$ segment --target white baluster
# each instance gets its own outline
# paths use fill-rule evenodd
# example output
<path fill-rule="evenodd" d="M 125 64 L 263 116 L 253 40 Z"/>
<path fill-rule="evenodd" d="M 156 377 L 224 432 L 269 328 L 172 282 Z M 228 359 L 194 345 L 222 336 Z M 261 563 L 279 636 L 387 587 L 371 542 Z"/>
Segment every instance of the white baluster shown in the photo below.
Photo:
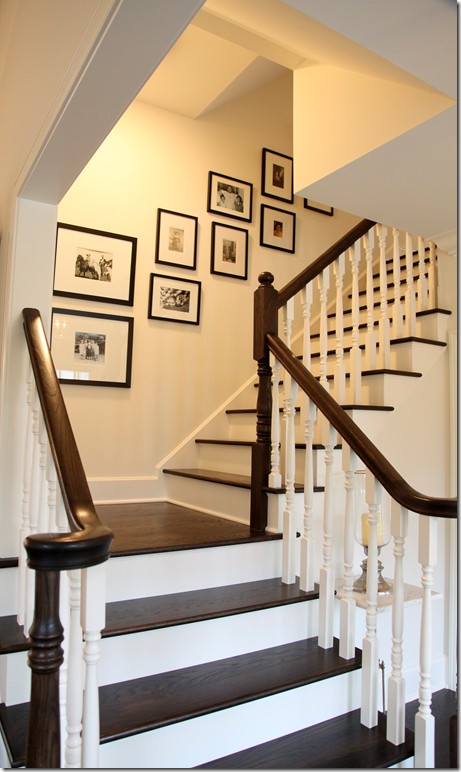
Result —
<path fill-rule="evenodd" d="M 390 367 L 390 337 L 388 311 L 387 290 L 386 248 L 387 234 L 387 227 L 378 224 L 377 229 L 378 235 L 380 260 L 379 264 L 380 282 L 380 307 L 379 330 L 379 358 L 382 368 L 387 369 Z"/>
<path fill-rule="evenodd" d="M 350 353 L 350 364 L 351 368 L 350 379 L 351 400 L 352 404 L 360 404 L 362 399 L 361 394 L 361 353 L 359 343 L 359 315 L 360 311 L 359 302 L 359 289 L 358 280 L 360 256 L 360 242 L 356 242 L 355 246 L 348 250 L 352 273 L 352 345 Z"/>
<path fill-rule="evenodd" d="M 438 301 L 437 284 L 437 253 L 436 246 L 433 242 L 429 242 L 429 259 L 428 282 L 428 307 L 432 309 L 437 308 Z"/>
<path fill-rule="evenodd" d="M 367 323 L 367 329 L 365 345 L 367 369 L 376 369 L 376 353 L 377 343 L 374 325 L 374 292 L 373 269 L 374 227 L 368 233 L 363 236 L 363 243 L 366 259 L 366 291 Z"/>
<path fill-rule="evenodd" d="M 343 307 L 343 280 L 345 268 L 345 255 L 343 252 L 335 262 L 333 267 L 336 280 L 336 359 L 334 383 L 335 400 L 340 404 L 344 404 L 346 392 L 344 356 L 343 338 L 344 334 Z"/>
<path fill-rule="evenodd" d="M 39 427 L 39 482 L 38 505 L 38 523 L 37 525 L 39 533 L 45 533 L 50 531 L 47 495 L 47 470 L 48 440 L 44 418 L 40 412 Z"/>
<path fill-rule="evenodd" d="M 423 237 L 418 237 L 418 262 L 419 268 L 418 291 L 418 300 L 417 305 L 419 312 L 428 309 L 428 287 L 426 274 L 425 257 L 425 243 Z"/>
<path fill-rule="evenodd" d="M 33 389 L 32 412 L 32 452 L 30 472 L 30 534 L 38 533 L 38 524 L 40 500 L 39 489 L 40 491 L 39 476 L 39 438 L 40 416 L 40 408 L 38 394 L 36 388 Z M 24 627 L 27 632 L 32 625 L 34 614 L 35 590 L 35 572 L 26 567 L 26 601 Z"/>
<path fill-rule="evenodd" d="M 291 584 L 296 581 L 296 562 L 295 558 L 296 542 L 295 482 L 295 429 L 294 425 L 295 405 L 298 393 L 298 387 L 296 381 L 286 372 L 285 377 L 286 388 L 285 405 L 286 432 L 285 467 L 286 506 L 283 515 L 283 548 L 282 571 L 282 583 Z"/>
<path fill-rule="evenodd" d="M 33 451 L 34 439 L 32 433 L 32 408 L 34 396 L 34 386 L 31 366 L 29 369 L 29 377 L 27 383 L 27 417 L 24 450 L 23 477 L 23 491 L 22 500 L 21 523 L 19 533 L 18 568 L 18 609 L 17 620 L 19 625 L 24 625 L 26 614 L 26 576 L 28 569 L 26 561 L 26 553 L 24 547 L 24 539 L 30 534 L 30 515 L 31 471 L 33 456 Z"/>
<path fill-rule="evenodd" d="M 321 648 L 331 648 L 333 644 L 333 616 L 335 583 L 333 556 L 333 454 L 336 432 L 324 416 L 322 416 L 322 436 L 325 447 L 325 480 L 323 533 L 323 562 L 320 571 L 320 602 L 318 643 Z"/>
<path fill-rule="evenodd" d="M 271 471 L 269 477 L 268 483 L 270 487 L 281 488 L 280 457 L 280 416 L 279 385 L 281 365 L 271 352 L 270 358 L 272 373 L 272 403 L 271 426 Z"/>
<path fill-rule="evenodd" d="M 396 228 L 393 228 L 393 271 L 394 293 L 394 301 L 392 309 L 392 337 L 395 339 L 403 336 L 403 312 L 401 298 L 401 270 L 399 232 Z"/>
<path fill-rule="evenodd" d="M 66 767 L 73 768 L 81 768 L 82 760 L 82 739 L 81 735 L 83 706 L 83 656 L 82 631 L 80 619 L 81 605 L 81 570 L 73 570 L 68 572 L 68 599 L 70 615 L 67 652 L 68 656 L 67 681 L 66 730 L 67 737 L 65 747 L 65 753 Z"/>
<path fill-rule="evenodd" d="M 100 645 L 101 631 L 105 625 L 105 587 L 106 567 L 104 563 L 82 571 L 82 624 L 84 635 L 85 687 L 84 691 L 82 745 L 82 767 L 87 768 L 97 768 L 99 759 L 100 726 L 99 715 L 98 664 L 100 657 Z"/>
<path fill-rule="evenodd" d="M 405 541 L 408 530 L 408 511 L 392 500 L 391 531 L 394 541 L 394 571 L 392 617 L 392 643 L 391 662 L 392 670 L 388 682 L 387 740 L 396 745 L 403 743 L 405 739 L 405 680 L 403 676 L 403 639 L 404 617 L 404 565 Z"/>
<path fill-rule="evenodd" d="M 368 728 L 376 726 L 378 721 L 378 689 L 379 659 L 377 629 L 378 571 L 378 544 L 377 523 L 382 504 L 382 489 L 380 484 L 367 470 L 366 483 L 367 504 L 369 509 L 368 523 L 367 594 L 366 625 L 366 634 L 362 642 L 362 690 L 361 723 Z"/>
<path fill-rule="evenodd" d="M 309 371 L 311 368 L 311 339 L 310 335 L 311 311 L 312 299 L 313 293 L 312 288 L 312 284 L 310 283 L 301 290 L 301 301 L 303 312 L 303 364 Z"/>
<path fill-rule="evenodd" d="M 415 336 L 416 332 L 416 312 L 413 273 L 413 259 L 412 238 L 411 234 L 406 233 L 406 244 L 405 248 L 406 276 L 407 287 L 405 295 L 405 315 L 406 319 L 405 328 L 407 336 Z"/>
<path fill-rule="evenodd" d="M 343 440 L 342 457 L 342 463 L 345 476 L 345 495 L 344 550 L 344 573 L 343 596 L 340 602 L 340 634 L 339 655 L 346 660 L 355 657 L 355 612 L 356 604 L 352 594 L 354 581 L 353 572 L 355 532 L 355 510 L 354 487 L 354 475 L 359 466 L 359 460 L 357 456 Z"/>
<path fill-rule="evenodd" d="M 318 284 L 320 303 L 320 383 L 324 388 L 328 390 L 327 370 L 328 338 L 327 307 L 329 284 L 329 269 L 327 266 L 318 277 Z"/>
<path fill-rule="evenodd" d="M 300 547 L 301 554 L 300 565 L 300 589 L 307 592 L 314 589 L 314 545 L 313 520 L 314 482 L 313 457 L 313 447 L 314 427 L 317 413 L 315 404 L 303 393 L 302 398 L 301 412 L 304 420 L 304 431 L 306 448 L 305 453 L 304 480 L 304 503 L 303 532 Z"/>
<path fill-rule="evenodd" d="M 49 446 L 47 446 L 47 468 L 46 472 L 47 486 L 47 498 L 48 520 L 48 529 L 51 533 L 56 530 L 58 526 L 57 521 L 57 496 L 58 498 L 57 474 L 53 458 Z"/>
<path fill-rule="evenodd" d="M 434 759 L 435 721 L 431 711 L 432 694 L 431 689 L 432 630 L 432 608 L 431 597 L 433 581 L 433 573 L 437 558 L 437 517 L 419 516 L 419 560 L 422 570 L 422 589 L 423 590 L 421 620 L 419 709 L 415 717 L 415 768 L 434 768 Z"/>

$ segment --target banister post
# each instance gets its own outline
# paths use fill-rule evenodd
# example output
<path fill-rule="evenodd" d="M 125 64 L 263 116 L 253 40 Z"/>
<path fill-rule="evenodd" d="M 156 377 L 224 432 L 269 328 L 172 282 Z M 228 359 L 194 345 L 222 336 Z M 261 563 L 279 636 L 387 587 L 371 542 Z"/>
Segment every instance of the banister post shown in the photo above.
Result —
<path fill-rule="evenodd" d="M 250 527 L 264 532 L 267 524 L 267 495 L 263 489 L 268 483 L 268 478 L 270 471 L 271 447 L 271 412 L 272 406 L 271 383 L 271 369 L 269 361 L 269 351 L 266 341 L 266 333 L 278 333 L 278 294 L 273 286 L 274 276 L 268 272 L 262 272 L 259 277 L 260 285 L 254 294 L 254 351 L 253 355 L 258 365 L 257 371 L 259 380 L 257 407 L 256 441 L 252 446 L 251 469 L 251 488 Z"/>
<path fill-rule="evenodd" d="M 30 768 L 59 768 L 61 760 L 60 747 L 59 673 L 59 669 L 63 660 L 63 651 L 61 645 L 63 638 L 63 630 L 59 616 L 59 593 L 60 571 L 36 570 L 35 589 L 35 613 L 33 622 L 29 632 L 31 647 L 29 654 L 29 665 L 32 671 L 30 708 L 26 766 Z"/>

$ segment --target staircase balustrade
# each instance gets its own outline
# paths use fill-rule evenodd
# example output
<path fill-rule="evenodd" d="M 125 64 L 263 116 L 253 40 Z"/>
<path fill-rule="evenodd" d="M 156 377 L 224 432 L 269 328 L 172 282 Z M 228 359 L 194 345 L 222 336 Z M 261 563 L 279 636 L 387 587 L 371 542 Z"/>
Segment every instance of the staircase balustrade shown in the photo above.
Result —
<path fill-rule="evenodd" d="M 26 766 L 38 768 L 97 766 L 99 742 L 98 690 L 97 669 L 100 633 L 104 625 L 105 606 L 104 573 L 113 534 L 97 517 L 66 410 L 39 313 L 36 309 L 23 309 L 23 319 L 31 366 L 27 389 L 28 416 L 24 449 L 24 476 L 20 533 L 18 622 L 30 636 L 31 697 L 26 760 Z M 61 744 L 61 735 L 67 736 L 65 744 Z"/>
<path fill-rule="evenodd" d="M 367 469 L 368 555 L 366 603 L 366 627 L 362 644 L 362 724 L 371 728 L 378 723 L 379 674 L 377 624 L 378 588 L 378 514 L 392 501 L 392 535 L 394 547 L 391 672 L 388 679 L 387 739 L 397 745 L 403 741 L 405 729 L 405 680 L 403 676 L 404 559 L 409 511 L 418 514 L 422 579 L 422 607 L 420 659 L 420 707 L 415 720 L 416 766 L 433 766 L 434 720 L 431 711 L 431 591 L 436 552 L 437 518 L 456 518 L 457 500 L 429 497 L 415 490 L 402 478 L 342 407 L 361 406 L 363 372 L 377 366 L 388 371 L 391 366 L 390 348 L 393 337 L 416 336 L 416 306 L 421 313 L 432 307 L 436 296 L 436 250 L 433 244 L 426 246 L 423 239 L 418 238 L 418 251 L 413 253 L 413 236 L 364 220 L 278 293 L 274 287 L 272 274 L 260 274 L 260 286 L 255 295 L 255 359 L 269 363 L 270 356 L 275 375 L 272 386 L 277 415 L 270 416 L 271 399 L 267 391 L 271 376 L 265 372 L 260 380 L 264 398 L 258 397 L 258 422 L 268 427 L 278 424 L 278 381 L 281 370 L 285 389 L 284 418 L 288 422 L 282 454 L 288 461 L 285 473 L 286 499 L 283 532 L 284 546 L 282 580 L 286 583 L 295 582 L 294 555 L 299 543 L 300 586 L 308 591 L 317 580 L 320 588 L 318 641 L 322 648 L 333 646 L 333 611 L 335 594 L 333 490 L 333 447 L 342 442 L 344 485 L 344 575 L 340 606 L 340 655 L 348 660 L 354 656 L 355 604 L 353 589 L 354 517 L 354 474 L 360 469 Z M 294 401 L 298 387 L 306 447 L 304 471 L 304 499 L 301 540 L 297 542 L 293 515 Z M 322 559 L 321 566 L 314 569 L 315 555 L 321 548 L 313 540 L 313 501 L 314 481 L 312 451 L 315 429 L 325 449 L 325 471 Z M 293 315 L 285 306 L 300 291 L 304 325 L 302 363 L 291 345 L 291 320 L 285 343 L 278 336 L 274 308 L 282 309 L 285 321 Z M 278 471 L 269 467 L 271 436 L 258 432 L 258 443 L 268 445 L 266 469 L 252 469 L 252 524 L 264 524 L 265 487 Z M 352 345 L 349 354 L 349 400 L 345 394 L 343 327 L 344 314 L 343 303 L 344 268 L 346 257 L 349 264 Z M 313 376 L 311 347 L 313 288 L 318 290 L 319 367 L 317 377 Z M 328 316 L 336 310 L 335 357 L 333 372 L 328 372 Z M 389 309 L 387 263 L 393 264 L 393 295 Z M 402 253 L 406 264 L 406 286 L 403 296 L 400 269 Z M 331 270 L 335 275 L 336 294 L 331 302 L 328 298 Z M 373 288 L 373 266 L 377 265 L 378 288 Z M 416 262 L 420 277 L 414 278 L 413 267 Z M 360 346 L 360 331 L 364 327 L 364 345 Z M 365 311 L 365 324 L 360 324 L 360 311 Z M 360 293 L 366 297 L 365 305 L 360 306 Z M 282 435 L 277 433 L 272 441 L 278 443 Z"/>

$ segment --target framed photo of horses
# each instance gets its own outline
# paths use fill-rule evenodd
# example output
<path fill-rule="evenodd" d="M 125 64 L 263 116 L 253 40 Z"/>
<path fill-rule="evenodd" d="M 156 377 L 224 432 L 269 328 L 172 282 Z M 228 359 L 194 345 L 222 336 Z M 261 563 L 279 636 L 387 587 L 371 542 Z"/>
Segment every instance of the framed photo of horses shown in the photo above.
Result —
<path fill-rule="evenodd" d="M 61 296 L 133 306 L 136 262 L 137 238 L 63 223 L 58 223 L 57 228 L 53 295 Z"/>

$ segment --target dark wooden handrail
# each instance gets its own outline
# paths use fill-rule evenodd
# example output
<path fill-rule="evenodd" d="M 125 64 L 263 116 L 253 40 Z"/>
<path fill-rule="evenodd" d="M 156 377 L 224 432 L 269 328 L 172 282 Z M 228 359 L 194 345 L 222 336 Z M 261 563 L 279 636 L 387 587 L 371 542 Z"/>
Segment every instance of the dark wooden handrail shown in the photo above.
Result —
<path fill-rule="evenodd" d="M 329 248 L 318 258 L 303 270 L 278 292 L 278 309 L 286 304 L 289 299 L 295 295 L 316 277 L 376 224 L 374 221 L 365 219 L 361 221 Z"/>
<path fill-rule="evenodd" d="M 316 405 L 380 483 L 399 504 L 411 511 L 422 515 L 449 518 L 457 518 L 457 499 L 431 497 L 417 491 L 408 484 L 364 433 L 330 395 L 278 336 L 272 333 L 267 333 L 266 338 L 269 348 L 302 389 Z"/>
<path fill-rule="evenodd" d="M 34 534 L 27 537 L 26 544 L 29 567 L 41 570 L 63 570 L 88 567 L 108 560 L 113 534 L 99 519 L 96 512 L 61 391 L 45 334 L 39 310 L 26 307 L 23 311 L 24 330 L 46 428 L 69 523 L 70 533 Z"/>

